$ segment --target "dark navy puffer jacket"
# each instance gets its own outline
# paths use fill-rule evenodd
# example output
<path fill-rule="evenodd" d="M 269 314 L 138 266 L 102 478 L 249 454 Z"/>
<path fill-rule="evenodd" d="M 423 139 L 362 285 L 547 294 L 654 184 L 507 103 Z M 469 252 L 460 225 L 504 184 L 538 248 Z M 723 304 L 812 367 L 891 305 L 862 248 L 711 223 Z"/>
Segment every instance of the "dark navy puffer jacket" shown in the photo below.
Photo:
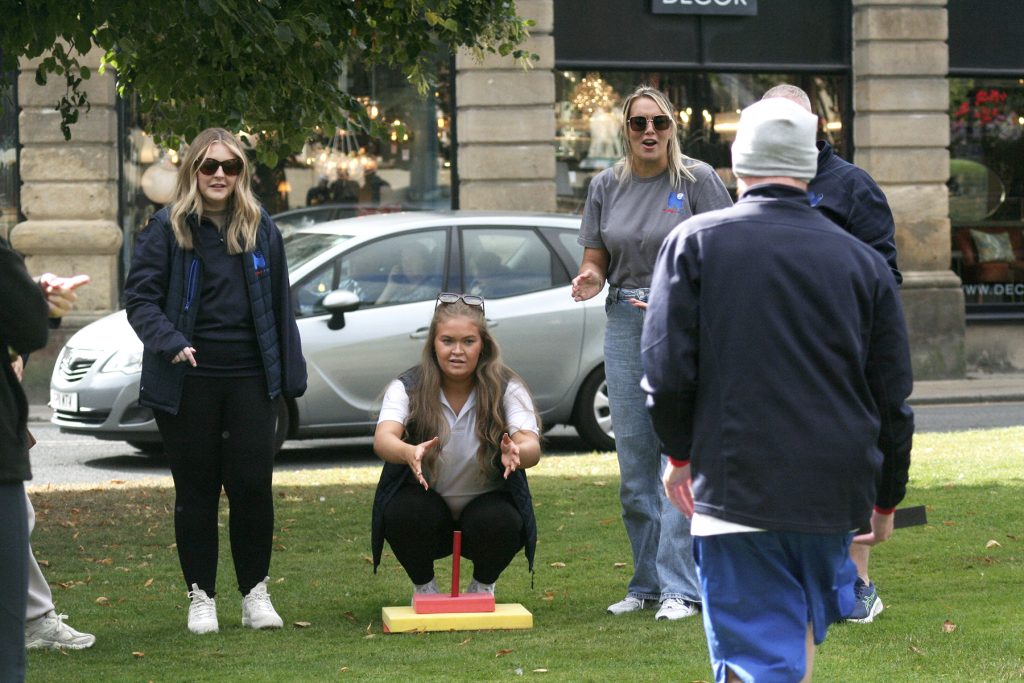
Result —
<path fill-rule="evenodd" d="M 837 225 L 877 251 L 884 257 L 898 285 L 902 283 L 902 275 L 898 269 L 894 219 L 884 194 L 868 173 L 862 169 L 838 156 L 827 141 L 818 141 L 819 151 L 816 176 L 808 185 L 808 194 L 811 204 Z"/>
<path fill-rule="evenodd" d="M 186 367 L 184 363 L 174 364 L 170 361 L 183 348 L 190 345 L 199 305 L 203 264 L 198 251 L 181 249 L 174 237 L 170 222 L 169 208 L 164 208 L 153 216 L 138 237 L 125 291 L 128 320 L 145 346 L 140 390 L 140 404 L 175 414 L 179 407 Z M 306 368 L 291 302 L 287 265 L 280 232 L 266 211 L 262 210 L 255 251 L 242 255 L 252 315 L 263 363 L 269 396 L 272 400 L 282 394 L 289 398 L 301 396 L 306 389 Z M 196 218 L 188 218 L 194 229 Z"/>

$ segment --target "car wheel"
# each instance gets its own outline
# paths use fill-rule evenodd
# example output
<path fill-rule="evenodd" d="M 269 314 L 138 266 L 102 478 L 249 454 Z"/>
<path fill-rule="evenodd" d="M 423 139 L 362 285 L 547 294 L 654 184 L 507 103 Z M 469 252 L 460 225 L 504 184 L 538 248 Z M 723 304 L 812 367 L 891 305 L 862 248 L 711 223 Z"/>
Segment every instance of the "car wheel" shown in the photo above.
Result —
<path fill-rule="evenodd" d="M 140 451 L 146 455 L 159 455 L 163 453 L 163 446 L 162 441 L 136 441 L 130 440 L 127 441 L 128 445 Z"/>
<path fill-rule="evenodd" d="M 280 451 L 289 433 L 291 421 L 291 416 L 287 399 L 280 398 L 278 402 L 277 419 L 275 434 L 274 450 L 275 454 Z"/>
<path fill-rule="evenodd" d="M 590 447 L 598 451 L 610 451 L 615 449 L 615 445 L 606 380 L 602 366 L 591 373 L 583 383 L 577 398 L 574 424 L 579 435 Z"/>

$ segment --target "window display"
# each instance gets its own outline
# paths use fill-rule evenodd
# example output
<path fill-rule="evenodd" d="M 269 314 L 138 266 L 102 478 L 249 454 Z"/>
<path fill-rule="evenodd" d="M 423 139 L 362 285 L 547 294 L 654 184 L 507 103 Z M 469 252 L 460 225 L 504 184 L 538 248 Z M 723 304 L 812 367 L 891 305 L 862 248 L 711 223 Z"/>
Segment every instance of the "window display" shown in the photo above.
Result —
<path fill-rule="evenodd" d="M 950 153 L 949 204 L 952 229 L 952 268 L 961 277 L 968 317 L 1017 317 L 1024 312 L 1024 161 L 1024 79 L 955 79 L 950 79 Z"/>

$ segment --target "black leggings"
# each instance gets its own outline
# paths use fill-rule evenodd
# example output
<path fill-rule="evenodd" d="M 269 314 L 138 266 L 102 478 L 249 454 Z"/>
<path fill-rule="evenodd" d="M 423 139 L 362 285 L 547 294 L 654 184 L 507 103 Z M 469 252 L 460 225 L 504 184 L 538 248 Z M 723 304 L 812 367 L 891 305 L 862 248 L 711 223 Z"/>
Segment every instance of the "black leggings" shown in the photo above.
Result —
<path fill-rule="evenodd" d="M 215 595 L 218 554 L 218 511 L 221 489 L 226 492 L 229 502 L 229 529 L 231 550 L 239 589 L 244 596 L 269 574 L 274 517 L 272 490 L 276 402 L 269 400 L 263 377 L 230 378 L 186 376 L 178 415 L 154 410 L 175 485 L 175 533 L 179 558 L 187 587 L 195 583 L 211 597 Z"/>
<path fill-rule="evenodd" d="M 460 528 L 462 532 L 462 555 L 473 562 L 473 578 L 482 583 L 494 583 L 522 547 L 522 518 L 509 495 L 501 491 L 486 492 L 470 501 L 462 511 L 460 520 L 456 522 L 443 498 L 433 490 L 424 490 L 420 484 L 410 483 L 401 487 L 385 508 L 385 536 L 396 557 L 415 584 L 427 583 L 435 576 L 433 561 L 451 555 L 453 530 Z"/>

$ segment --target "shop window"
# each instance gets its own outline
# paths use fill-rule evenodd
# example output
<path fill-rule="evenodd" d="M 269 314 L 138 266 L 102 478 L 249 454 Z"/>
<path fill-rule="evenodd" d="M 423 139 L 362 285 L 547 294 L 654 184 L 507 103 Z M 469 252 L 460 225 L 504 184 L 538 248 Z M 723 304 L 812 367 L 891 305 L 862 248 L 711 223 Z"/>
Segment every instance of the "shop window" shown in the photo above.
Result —
<path fill-rule="evenodd" d="M 623 155 L 624 142 L 621 138 L 621 106 L 624 99 L 640 84 L 649 84 L 665 92 L 677 110 L 681 149 L 686 155 L 707 162 L 717 171 L 731 191 L 735 192 L 735 180 L 731 171 L 730 146 L 734 138 L 740 111 L 760 98 L 767 89 L 780 83 L 799 85 L 808 93 L 821 124 L 820 137 L 829 141 L 838 153 L 845 156 L 843 113 L 846 109 L 847 79 L 841 76 L 824 76 L 773 74 L 610 71 L 595 72 L 563 71 L 556 74 L 556 139 L 557 153 L 556 184 L 560 211 L 581 212 L 590 178 L 613 164 Z"/>
<path fill-rule="evenodd" d="M 17 74 L 7 74 L 8 81 L 13 85 L 5 89 L 0 89 L 0 237 L 8 240 L 11 229 L 19 222 L 18 207 L 19 192 L 18 161 L 18 113 L 16 91 Z"/>
<path fill-rule="evenodd" d="M 950 152 L 949 207 L 952 231 L 952 268 L 961 278 L 968 318 L 983 319 L 1004 317 L 1013 318 L 1024 315 L 1024 163 L 1024 79 L 986 79 L 950 78 Z"/>

